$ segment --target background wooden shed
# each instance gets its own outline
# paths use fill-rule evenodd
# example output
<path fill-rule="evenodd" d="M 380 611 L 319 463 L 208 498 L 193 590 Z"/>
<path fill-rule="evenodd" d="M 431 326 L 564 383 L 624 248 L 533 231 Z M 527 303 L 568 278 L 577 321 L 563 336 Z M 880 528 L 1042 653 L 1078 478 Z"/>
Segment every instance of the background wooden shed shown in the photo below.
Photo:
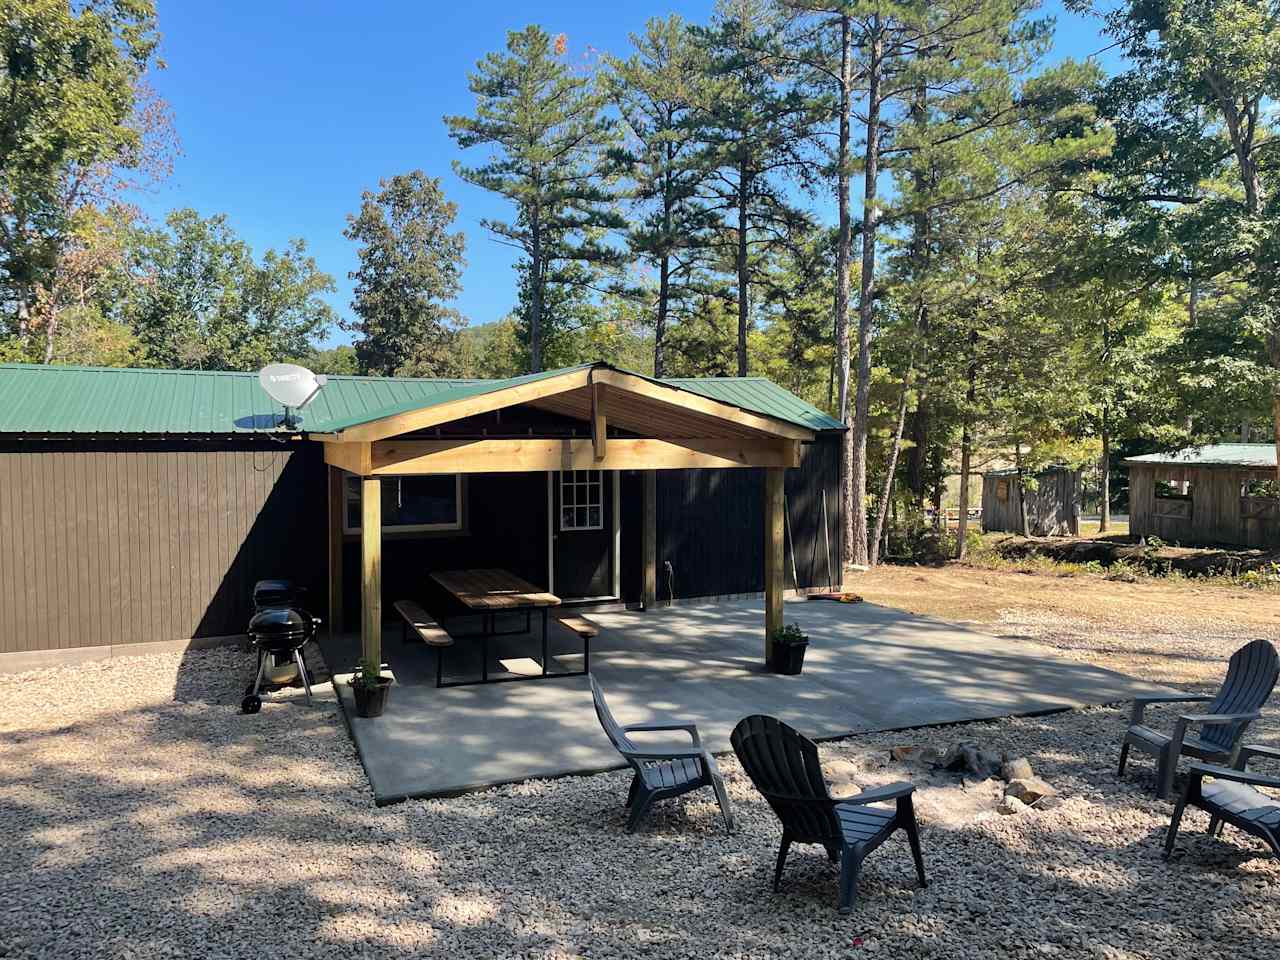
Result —
<path fill-rule="evenodd" d="M 1222 545 L 1266 547 L 1280 546 L 1280 497 L 1275 496 L 1276 452 L 1273 444 L 1218 444 L 1134 457 L 1125 461 L 1130 473 L 1130 534 L 1186 545 Z M 1273 485 L 1269 496 L 1261 491 L 1270 480 Z"/>
<path fill-rule="evenodd" d="M 1078 535 L 1079 528 L 1080 473 L 1065 467 L 1051 467 L 1035 475 L 1034 489 L 1027 490 L 1027 510 L 1030 536 L 1055 536 Z M 985 532 L 1021 532 L 1021 490 L 1016 469 L 1011 468 L 987 472 L 983 475 L 982 498 L 982 522 Z"/>

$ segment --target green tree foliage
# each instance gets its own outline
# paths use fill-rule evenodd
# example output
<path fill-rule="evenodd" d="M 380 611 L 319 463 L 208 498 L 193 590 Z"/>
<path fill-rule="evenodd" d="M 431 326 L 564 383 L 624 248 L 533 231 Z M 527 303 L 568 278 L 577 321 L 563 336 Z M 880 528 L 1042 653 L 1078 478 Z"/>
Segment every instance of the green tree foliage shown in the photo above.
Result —
<path fill-rule="evenodd" d="M 672 303 L 686 304 L 694 291 L 712 217 L 699 196 L 708 174 L 698 157 L 697 122 L 699 108 L 707 99 L 704 55 L 684 20 L 675 14 L 665 19 L 650 19 L 643 34 L 630 37 L 635 51 L 630 58 L 608 57 L 611 97 L 620 114 L 627 135 L 618 156 L 631 185 L 629 196 L 634 213 L 627 235 L 629 250 L 657 271 L 657 284 L 650 297 L 654 328 L 652 367 L 658 377 L 663 375 L 665 338 Z"/>
<path fill-rule="evenodd" d="M 356 282 L 352 307 L 357 318 L 342 325 L 356 334 L 355 351 L 361 372 L 380 375 L 453 376 L 459 372 L 456 328 L 463 322 L 457 311 L 445 305 L 460 293 L 465 249 L 465 235 L 453 229 L 458 207 L 445 198 L 440 182 L 419 170 L 380 181 L 378 192 L 365 191 L 358 214 L 350 215 L 344 236 L 358 244 L 359 267 L 349 276 Z"/>
<path fill-rule="evenodd" d="M 608 152 L 614 141 L 613 122 L 602 113 L 609 94 L 594 77 L 576 74 L 565 61 L 564 37 L 554 38 L 537 25 L 509 34 L 505 52 L 487 54 L 468 79 L 476 101 L 475 116 L 446 116 L 450 134 L 462 148 L 486 147 L 490 154 L 482 166 L 454 165 L 460 177 L 511 201 L 517 213 L 512 221 L 485 220 L 481 223 L 500 240 L 521 252 L 521 318 L 526 328 L 531 369 L 542 370 L 548 329 L 573 320 L 560 310 L 595 285 L 601 269 L 619 263 L 619 251 L 608 243 L 604 231 L 621 227 L 623 222 L 612 207 L 612 191 L 608 177 Z"/>
<path fill-rule="evenodd" d="M 1157 0 L 1153 2 L 1123 2 L 1102 9 L 1107 29 L 1132 66 L 1112 79 L 1099 103 L 1117 128 L 1117 148 L 1105 169 L 1112 179 L 1097 195 L 1120 211 L 1170 277 L 1183 279 L 1192 311 L 1206 288 L 1214 295 L 1213 313 L 1204 318 L 1215 329 L 1202 331 L 1198 314 L 1188 329 L 1186 349 L 1226 347 L 1227 353 L 1201 355 L 1205 377 L 1213 367 L 1236 377 L 1220 384 L 1229 391 L 1242 381 L 1263 387 L 1252 402 L 1270 399 L 1275 440 L 1280 451 L 1280 271 L 1280 171 L 1274 149 L 1276 133 L 1270 113 L 1280 93 L 1280 9 L 1273 0 Z"/>
<path fill-rule="evenodd" d="M 0 46 L 5 62 L 0 74 L 0 274 L 8 331 L 19 340 L 18 350 L 30 352 L 29 340 L 48 316 L 36 316 L 36 299 L 49 296 L 74 233 L 85 228 L 76 222 L 81 207 L 103 197 L 118 183 L 120 172 L 144 166 L 148 159 L 146 134 L 148 118 L 139 114 L 141 79 L 156 57 L 155 11 L 152 0 L 7 0 L 0 18 Z M 56 331 L 44 329 L 44 360 L 52 359 Z"/>
<path fill-rule="evenodd" d="M 752 289 L 764 258 L 796 232 L 807 228 L 807 218 L 790 203 L 784 185 L 786 175 L 800 175 L 804 168 L 804 150 L 814 117 L 809 102 L 787 82 L 787 63 L 777 42 L 783 22 L 779 9 L 770 0 L 719 0 L 711 25 L 698 31 L 709 74 L 697 120 L 702 149 L 700 161 L 706 172 L 707 209 L 718 219 L 713 245 L 724 262 L 731 263 L 736 285 L 737 338 L 736 367 L 738 376 L 747 376 L 749 362 L 747 343 L 752 324 Z"/>
<path fill-rule="evenodd" d="M 149 364 L 175 368 L 253 370 L 272 362 L 305 358 L 311 354 L 314 340 L 324 337 L 335 317 L 322 296 L 335 290 L 331 276 L 319 271 L 303 240 L 292 240 L 281 253 L 271 249 L 257 262 L 248 246 L 236 236 L 223 214 L 204 219 L 191 209 L 174 211 L 166 220 L 168 229 L 139 230 L 131 256 L 131 268 L 146 279 L 134 286 L 123 313 L 142 345 Z"/>

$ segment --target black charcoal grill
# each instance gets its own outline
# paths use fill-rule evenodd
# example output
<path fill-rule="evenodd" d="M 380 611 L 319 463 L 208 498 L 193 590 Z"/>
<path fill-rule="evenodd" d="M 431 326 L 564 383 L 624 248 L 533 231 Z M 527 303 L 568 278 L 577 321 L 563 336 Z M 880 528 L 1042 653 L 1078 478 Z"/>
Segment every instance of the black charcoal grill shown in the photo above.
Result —
<path fill-rule="evenodd" d="M 242 713 L 255 714 L 262 708 L 260 694 L 264 686 L 264 675 L 269 664 L 278 665 L 292 661 L 296 664 L 304 687 L 307 703 L 311 703 L 311 691 L 308 672 L 301 652 L 304 645 L 315 637 L 321 620 L 312 616 L 297 604 L 299 592 L 291 582 L 282 580 L 266 580 L 256 583 L 253 594 L 255 612 L 246 631 L 257 653 L 257 669 L 254 682 L 247 689 L 242 704 Z"/>

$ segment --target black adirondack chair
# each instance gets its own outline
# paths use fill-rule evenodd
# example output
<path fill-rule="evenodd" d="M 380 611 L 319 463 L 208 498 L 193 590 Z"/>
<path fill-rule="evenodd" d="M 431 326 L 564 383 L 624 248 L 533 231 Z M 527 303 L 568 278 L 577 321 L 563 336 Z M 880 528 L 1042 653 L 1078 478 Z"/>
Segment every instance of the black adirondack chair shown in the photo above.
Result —
<path fill-rule="evenodd" d="M 714 789 L 728 833 L 733 831 L 733 817 L 724 784 L 714 759 L 702 744 L 695 723 L 620 725 L 613 716 L 595 677 L 591 675 L 590 682 L 596 712 L 602 727 L 615 748 L 627 761 L 634 773 L 626 804 L 629 814 L 627 830 L 633 832 L 645 816 L 654 801 L 673 798 L 709 785 Z M 693 742 L 689 748 L 646 749 L 637 746 L 627 735 L 641 732 L 685 732 Z"/>
<path fill-rule="evenodd" d="M 1280 673 L 1280 660 L 1272 643 L 1261 639 L 1245 645 L 1230 657 L 1225 681 L 1216 696 L 1191 694 L 1139 697 L 1134 700 L 1129 726 L 1122 741 L 1118 772 L 1122 777 L 1131 746 L 1157 757 L 1157 796 L 1166 800 L 1172 791 L 1179 756 L 1184 755 L 1227 766 L 1234 764 L 1241 739 L 1249 723 L 1261 716 L 1260 709 L 1267 701 Z M 1156 703 L 1212 701 L 1205 712 L 1178 716 L 1172 734 L 1164 734 L 1142 723 L 1146 706 Z M 1192 725 L 1202 725 L 1202 731 L 1197 734 L 1187 730 Z"/>
<path fill-rule="evenodd" d="M 822 770 L 816 745 L 791 727 L 773 717 L 756 715 L 742 719 L 731 734 L 731 743 L 745 771 L 781 821 L 783 833 L 774 876 L 774 891 L 779 892 L 782 872 L 790 846 L 794 843 L 820 844 L 826 849 L 829 859 L 840 864 L 839 912 L 844 915 L 852 911 L 862 861 L 898 828 L 906 832 L 921 887 L 926 885 L 918 828 L 912 801 L 913 785 L 902 781 L 839 800 L 831 798 Z M 891 811 L 867 805 L 895 799 L 896 809 Z"/>
<path fill-rule="evenodd" d="M 1280 789 L 1280 777 L 1257 774 L 1247 771 L 1248 761 L 1256 756 L 1280 760 L 1280 749 L 1246 744 L 1240 750 L 1236 766 L 1230 769 L 1219 766 L 1197 763 L 1189 766 L 1187 782 L 1175 808 L 1166 837 L 1164 856 L 1167 860 L 1172 853 L 1183 814 L 1187 806 L 1195 806 L 1210 813 L 1209 834 L 1221 833 L 1222 823 L 1229 823 L 1241 830 L 1264 840 L 1276 856 L 1280 858 L 1280 800 L 1259 792 L 1257 786 Z M 1208 785 L 1202 781 L 1206 775 L 1214 778 Z"/>

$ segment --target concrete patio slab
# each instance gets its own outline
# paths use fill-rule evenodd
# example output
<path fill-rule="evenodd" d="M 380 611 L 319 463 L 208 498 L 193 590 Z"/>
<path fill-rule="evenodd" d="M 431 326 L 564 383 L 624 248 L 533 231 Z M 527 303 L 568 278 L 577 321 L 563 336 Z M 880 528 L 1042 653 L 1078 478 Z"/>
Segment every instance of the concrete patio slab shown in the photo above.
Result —
<path fill-rule="evenodd" d="M 816 738 L 1034 713 L 1123 700 L 1165 689 L 1109 670 L 1063 658 L 1050 648 L 1027 642 L 1001 639 L 974 629 L 871 604 L 796 599 L 786 603 L 786 621 L 798 623 L 812 638 L 802 676 L 771 675 L 762 669 L 762 600 L 749 600 L 631 612 L 591 613 L 603 630 L 592 646 L 591 667 L 620 723 L 693 720 L 713 752 L 728 751 L 730 731 L 741 717 L 755 713 L 773 714 Z M 387 628 L 383 654 L 396 677 L 385 716 L 374 720 L 356 719 L 346 683 L 338 684 L 354 740 L 380 805 L 409 797 L 447 795 L 525 779 L 597 772 L 622 766 L 596 721 L 586 677 L 541 680 L 435 689 L 435 652 L 420 644 L 401 644 L 399 628 Z M 327 661 L 339 677 L 358 656 L 358 637 L 349 635 L 322 642 Z M 476 642 L 462 639 L 445 651 L 447 675 L 479 670 Z M 569 633 L 555 631 L 552 654 L 564 669 L 580 665 L 581 647 Z M 494 647 L 492 657 L 521 657 L 536 649 L 536 640 L 513 635 Z"/>

